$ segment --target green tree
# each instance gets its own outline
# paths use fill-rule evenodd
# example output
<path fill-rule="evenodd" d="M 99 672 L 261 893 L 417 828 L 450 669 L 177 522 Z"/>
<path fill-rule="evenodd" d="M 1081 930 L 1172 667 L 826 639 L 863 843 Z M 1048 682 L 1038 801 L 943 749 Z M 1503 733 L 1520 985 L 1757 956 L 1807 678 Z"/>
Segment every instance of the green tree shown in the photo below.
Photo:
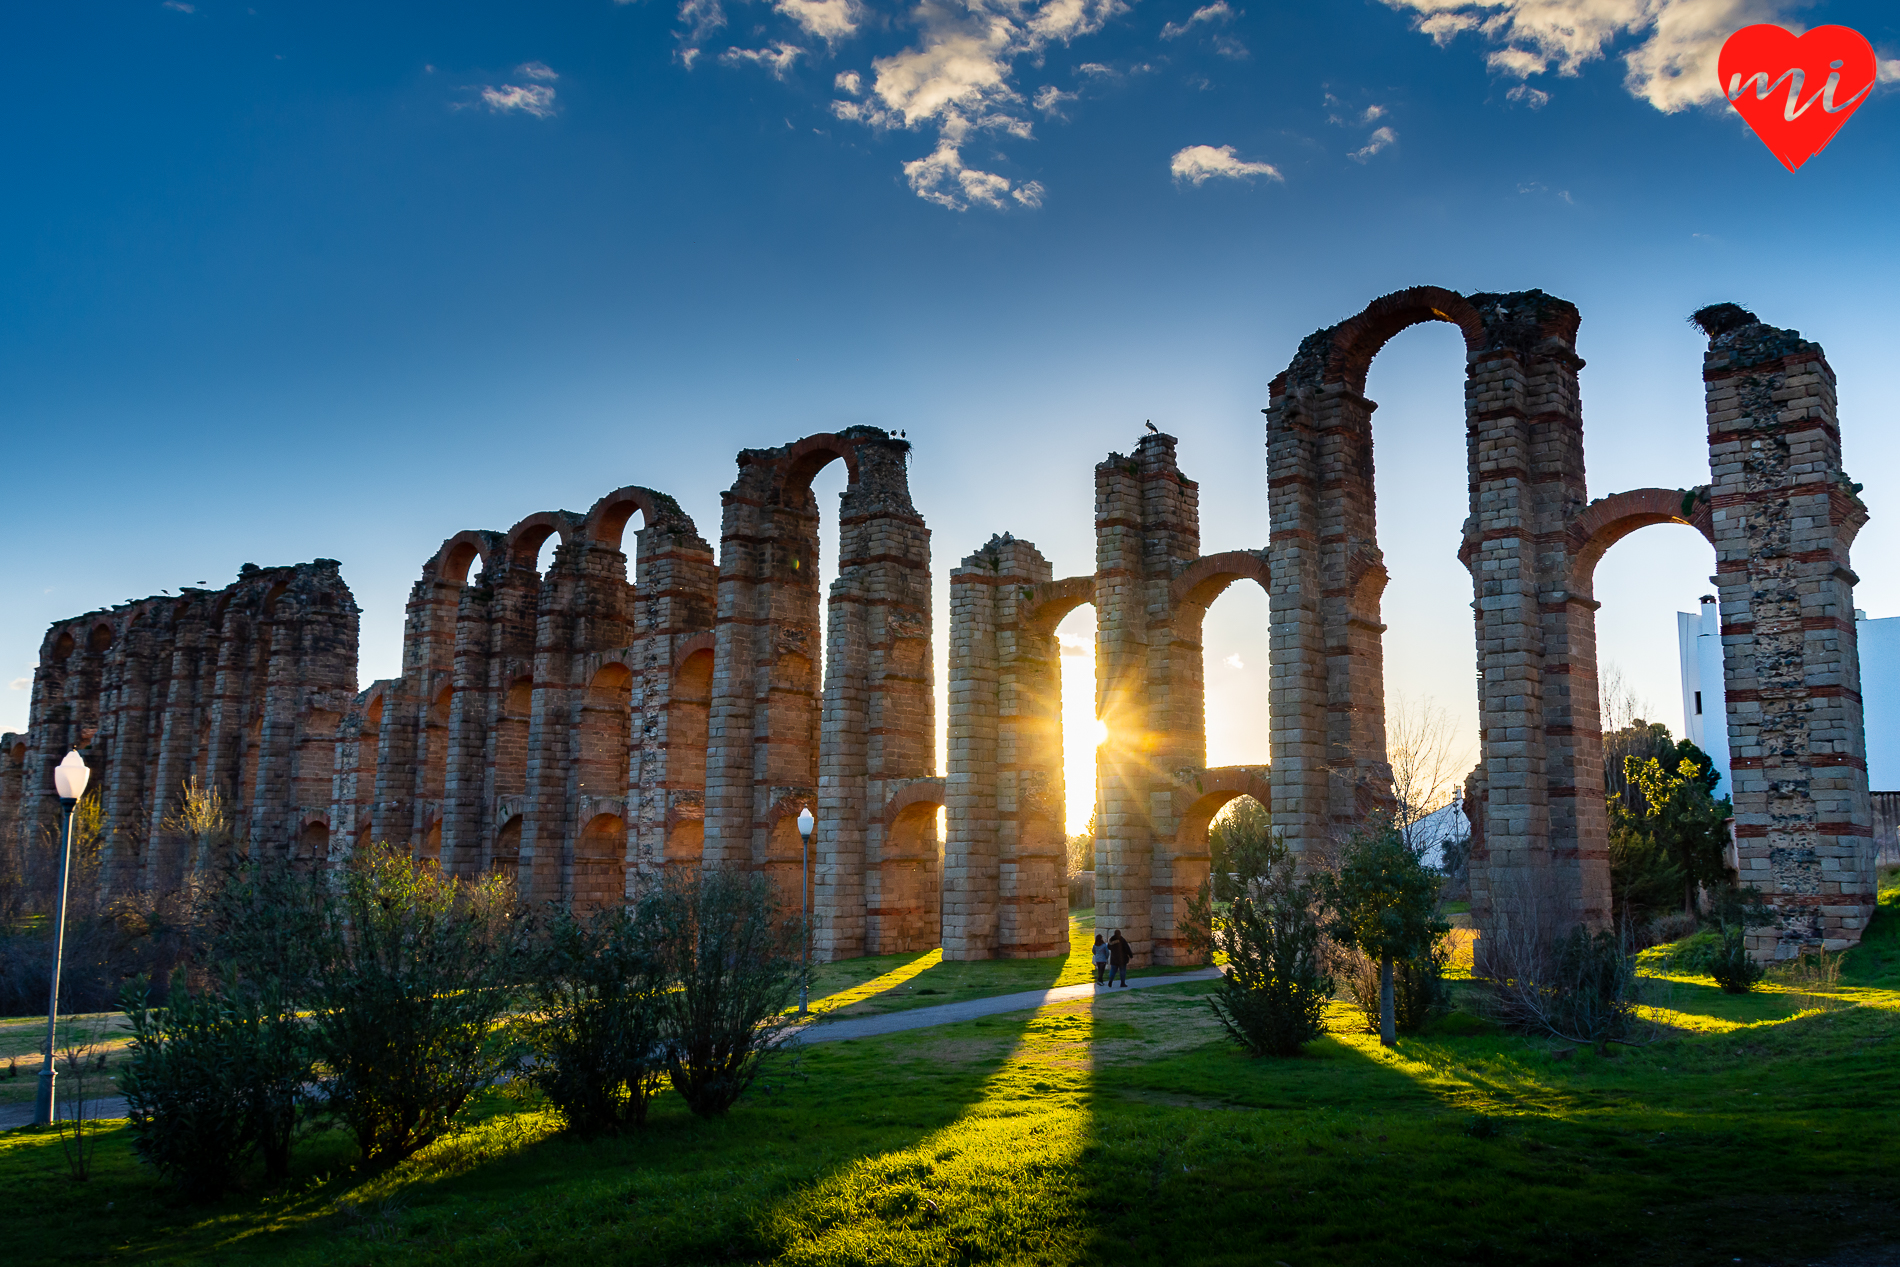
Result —
<path fill-rule="evenodd" d="M 1265 808 L 1248 799 L 1230 816 L 1218 841 L 1220 852 L 1209 882 L 1191 904 L 1190 922 L 1207 931 L 1204 938 L 1190 933 L 1191 940 L 1218 948 L 1227 957 L 1227 971 L 1209 1003 L 1229 1034 L 1253 1055 L 1291 1056 L 1324 1032 L 1323 1013 L 1335 985 L 1321 964 L 1320 898 L 1312 878 L 1300 879 L 1291 853 L 1271 831 Z"/>
<path fill-rule="evenodd" d="M 1325 898 L 1333 913 L 1325 931 L 1337 942 L 1355 947 L 1380 964 L 1380 1038 L 1383 1046 L 1396 1046 L 1396 1023 L 1393 982 L 1394 960 L 1410 960 L 1428 954 L 1437 940 L 1449 931 L 1449 925 L 1436 915 L 1439 880 L 1389 819 L 1379 819 L 1354 834 L 1344 847 L 1338 871 L 1324 879 Z"/>
<path fill-rule="evenodd" d="M 1693 916 L 1698 884 L 1716 890 L 1729 881 L 1723 853 L 1728 840 L 1726 822 L 1732 812 L 1727 802 L 1716 802 L 1712 790 L 1719 777 L 1708 757 L 1686 741 L 1673 747 L 1673 768 L 1657 757 L 1641 759 L 1633 755 L 1624 757 L 1625 776 L 1645 806 L 1640 819 L 1619 824 L 1625 831 L 1639 831 L 1652 842 L 1655 852 L 1669 861 L 1681 876 L 1683 911 Z"/>

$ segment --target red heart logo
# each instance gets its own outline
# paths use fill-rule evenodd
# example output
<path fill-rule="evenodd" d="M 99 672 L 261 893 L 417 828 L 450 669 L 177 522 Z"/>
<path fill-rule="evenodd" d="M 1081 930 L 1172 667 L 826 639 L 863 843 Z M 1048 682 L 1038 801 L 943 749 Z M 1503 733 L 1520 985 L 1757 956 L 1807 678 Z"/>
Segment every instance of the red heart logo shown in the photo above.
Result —
<path fill-rule="evenodd" d="M 1718 58 L 1718 73 L 1725 96 L 1775 155 L 1792 172 L 1820 151 L 1871 92 L 1878 71 L 1871 44 L 1858 32 L 1842 25 L 1819 26 L 1797 37 L 1777 25 L 1759 24 L 1740 29 L 1727 39 Z"/>

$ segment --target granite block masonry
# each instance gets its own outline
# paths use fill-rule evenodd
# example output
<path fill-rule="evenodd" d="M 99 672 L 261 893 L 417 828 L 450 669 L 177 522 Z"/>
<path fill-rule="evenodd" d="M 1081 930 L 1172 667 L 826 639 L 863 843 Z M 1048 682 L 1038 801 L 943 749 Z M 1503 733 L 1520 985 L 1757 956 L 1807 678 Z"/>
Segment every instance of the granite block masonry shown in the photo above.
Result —
<path fill-rule="evenodd" d="M 228 799 L 232 850 L 273 852 L 302 867 L 337 867 L 371 843 L 391 843 L 458 875 L 511 874 L 524 898 L 594 909 L 632 900 L 670 866 L 711 865 L 763 872 L 790 907 L 808 892 L 818 959 L 941 948 L 950 959 L 1051 956 L 1067 948 L 1059 621 L 1087 603 L 1095 623 L 1097 926 L 1121 928 L 1141 962 L 1187 963 L 1201 954 L 1187 916 L 1209 873 L 1208 824 L 1243 794 L 1267 806 L 1290 848 L 1311 862 L 1393 801 L 1384 716 L 1382 589 L 1366 368 L 1388 338 L 1423 320 L 1453 323 L 1465 338 L 1469 509 L 1459 553 L 1471 577 L 1481 756 L 1466 785 L 1474 917 L 1481 930 L 1605 923 L 1611 906 L 1592 576 L 1606 549 L 1651 523 L 1693 525 L 1715 548 L 1735 786 L 1737 875 L 1767 894 L 1777 922 L 1750 935 L 1762 959 L 1854 944 L 1873 912 L 1875 880 L 1849 549 L 1868 512 L 1842 469 L 1833 373 L 1818 346 L 1730 304 L 1703 310 L 1710 484 L 1587 496 L 1574 306 L 1540 291 L 1468 294 L 1424 286 L 1391 294 L 1303 341 L 1266 407 L 1268 541 L 1262 547 L 1201 554 L 1198 486 L 1179 469 L 1176 437 L 1154 431 L 1094 467 L 1095 560 L 1089 574 L 1061 577 L 1032 543 L 999 533 L 949 572 L 947 770 L 937 772 L 929 531 L 909 495 L 910 443 L 871 426 L 740 452 L 715 551 L 671 496 L 634 485 L 611 491 L 586 512 L 541 511 L 505 531 L 459 531 L 430 556 L 407 600 L 401 675 L 357 689 L 357 607 L 335 560 L 244 570 L 230 587 L 150 598 L 55 623 L 43 641 L 25 734 L 0 736 L 0 837 L 17 848 L 41 840 L 56 816 L 51 769 L 74 746 L 94 768 L 106 833 L 99 884 L 116 891 L 167 889 L 222 862 L 175 827 L 180 790 L 193 779 Z M 1209 604 L 1241 580 L 1261 585 L 1270 602 L 1269 766 L 1207 768 L 1201 630 Z M 836 578 L 821 596 L 815 474 L 843 462 Z M 818 821 L 808 853 L 795 828 L 805 807 Z"/>

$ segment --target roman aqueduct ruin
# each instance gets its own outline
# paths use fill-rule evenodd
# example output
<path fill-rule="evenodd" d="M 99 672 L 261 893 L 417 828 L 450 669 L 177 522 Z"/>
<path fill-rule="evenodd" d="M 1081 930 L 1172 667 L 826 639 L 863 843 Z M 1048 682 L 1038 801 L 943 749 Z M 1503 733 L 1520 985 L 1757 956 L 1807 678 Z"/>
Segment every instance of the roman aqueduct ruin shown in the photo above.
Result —
<path fill-rule="evenodd" d="M 1573 306 L 1538 291 L 1465 295 L 1430 287 L 1397 292 L 1307 339 L 1271 388 L 1266 427 L 1271 538 L 1261 548 L 1201 555 L 1197 486 L 1177 468 L 1175 438 L 1155 433 L 1095 466 L 1095 571 L 1060 579 L 1032 544 L 999 534 L 950 571 L 948 770 L 937 773 L 929 533 L 908 492 L 909 443 L 871 426 L 740 453 L 715 551 L 670 496 L 635 486 L 607 493 L 586 513 L 533 513 L 509 530 L 457 532 L 425 564 L 408 600 L 401 676 L 356 689 L 358 610 L 334 560 L 244 570 L 234 585 L 129 603 L 56 623 L 43 641 L 26 734 L 0 736 L 0 826 L 24 842 L 55 820 L 52 765 L 78 745 L 103 793 L 106 886 L 155 888 L 203 864 L 159 827 L 188 777 L 224 790 L 242 845 L 329 867 L 370 842 L 395 842 L 455 872 L 510 871 L 529 901 L 619 902 L 669 865 L 757 868 L 797 894 L 800 809 L 813 808 L 812 909 L 820 958 L 942 947 L 947 958 L 1039 956 L 1067 950 L 1058 621 L 1081 603 L 1096 609 L 1097 711 L 1109 733 L 1097 756 L 1097 922 L 1125 929 L 1143 961 L 1184 963 L 1183 911 L 1208 873 L 1207 825 L 1229 799 L 1254 795 L 1295 850 L 1314 851 L 1389 800 L 1382 665 L 1384 567 L 1376 536 L 1367 366 L 1386 340 L 1416 322 L 1450 321 L 1465 338 L 1470 507 L 1460 554 L 1472 577 L 1482 756 L 1467 785 L 1474 915 L 1481 929 L 1503 928 L 1535 892 L 1561 923 L 1608 918 L 1609 885 L 1592 577 L 1606 549 L 1643 525 L 1685 522 L 1713 543 L 1723 632 L 1738 871 L 1769 894 L 1779 921 L 1753 940 L 1764 957 L 1854 943 L 1873 909 L 1875 884 L 1849 549 L 1868 513 L 1842 470 L 1833 374 L 1819 347 L 1729 304 L 1703 311 L 1710 484 L 1587 497 Z M 1200 628 L 1210 602 L 1236 581 L 1263 586 L 1271 605 L 1271 765 L 1206 769 Z M 815 473 L 844 463 L 836 580 L 821 596 Z M 535 563 L 549 537 L 560 541 L 545 575 Z"/>

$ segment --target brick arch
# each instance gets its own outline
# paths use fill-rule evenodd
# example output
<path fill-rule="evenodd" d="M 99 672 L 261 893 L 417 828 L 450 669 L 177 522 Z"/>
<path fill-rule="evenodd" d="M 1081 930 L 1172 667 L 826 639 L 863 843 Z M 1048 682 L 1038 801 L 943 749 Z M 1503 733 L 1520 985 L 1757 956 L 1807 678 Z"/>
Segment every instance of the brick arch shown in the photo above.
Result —
<path fill-rule="evenodd" d="M 855 442 L 834 433 L 817 433 L 791 444 L 783 459 L 786 486 L 802 488 L 807 487 L 818 472 L 835 460 L 842 460 L 846 463 L 848 483 L 855 485 L 859 479 L 859 462 Z"/>
<path fill-rule="evenodd" d="M 1188 804 L 1176 836 L 1177 848 L 1188 843 L 1204 843 L 1209 826 L 1214 818 L 1225 805 L 1243 795 L 1251 796 L 1271 813 L 1273 800 L 1268 767 L 1264 766 L 1211 767 L 1194 778 L 1195 799 Z"/>
<path fill-rule="evenodd" d="M 1313 383 L 1343 383 L 1357 393 L 1363 393 L 1369 364 L 1386 342 L 1408 327 L 1430 321 L 1445 321 L 1460 327 L 1469 353 L 1483 349 L 1487 339 L 1483 317 L 1471 301 L 1457 292 L 1434 286 L 1419 286 L 1379 296 L 1355 316 L 1306 338 L 1291 367 L 1273 383 L 1273 395 L 1280 395 L 1289 376 Z"/>
<path fill-rule="evenodd" d="M 620 549 L 626 525 L 634 513 L 640 513 L 645 526 L 696 536 L 698 531 L 692 520 L 671 496 L 643 486 L 627 486 L 616 490 L 599 499 L 587 513 L 582 524 L 582 538 L 612 549 Z"/>
<path fill-rule="evenodd" d="M 564 545 L 570 543 L 581 530 L 584 522 L 583 517 L 568 511 L 546 511 L 529 515 L 508 530 L 504 537 L 508 559 L 512 565 L 534 570 L 540 550 L 549 536 L 558 534 Z"/>
<path fill-rule="evenodd" d="M 1646 488 L 1622 492 L 1593 501 L 1571 521 L 1569 533 L 1572 543 L 1572 592 L 1591 594 L 1595 567 L 1611 546 L 1640 528 L 1660 523 L 1676 523 L 1696 528 L 1714 546 L 1711 504 L 1701 490 Z"/>
<path fill-rule="evenodd" d="M 1271 593 L 1270 569 L 1263 552 L 1237 550 L 1202 557 L 1187 566 L 1172 584 L 1170 597 L 1176 605 L 1190 604 L 1206 609 L 1234 582 L 1245 579 L 1255 580 L 1266 593 Z"/>
<path fill-rule="evenodd" d="M 912 781 L 901 788 L 890 797 L 883 810 L 882 820 L 887 827 L 896 822 L 905 812 L 915 806 L 924 805 L 943 808 L 947 803 L 946 783 L 943 777 L 932 777 Z"/>
<path fill-rule="evenodd" d="M 673 665 L 676 670 L 684 666 L 691 657 L 702 652 L 712 653 L 716 651 L 716 631 L 708 629 L 683 639 L 675 646 L 673 656 Z"/>
<path fill-rule="evenodd" d="M 470 530 L 457 533 L 444 541 L 436 553 L 424 567 L 425 577 L 462 584 L 471 579 L 471 564 L 479 557 L 484 572 L 489 569 L 504 541 L 503 534 L 481 530 Z"/>
<path fill-rule="evenodd" d="M 1030 587 L 1030 600 L 1022 622 L 1025 630 L 1042 637 L 1053 637 L 1056 627 L 1075 608 L 1096 601 L 1094 576 L 1081 576 L 1039 583 Z"/>

